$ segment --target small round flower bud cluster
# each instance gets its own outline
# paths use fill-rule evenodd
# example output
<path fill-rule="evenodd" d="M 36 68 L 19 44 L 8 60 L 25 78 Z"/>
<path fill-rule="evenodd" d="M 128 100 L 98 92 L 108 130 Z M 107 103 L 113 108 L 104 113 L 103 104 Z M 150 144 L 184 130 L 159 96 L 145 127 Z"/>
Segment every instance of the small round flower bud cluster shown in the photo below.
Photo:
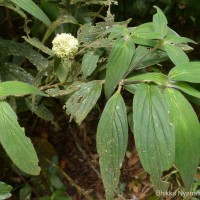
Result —
<path fill-rule="evenodd" d="M 53 42 L 52 40 L 53 45 L 52 49 L 55 54 L 60 58 L 73 58 L 75 54 L 78 50 L 78 47 L 79 43 L 77 39 L 73 36 L 71 34 L 61 33 L 62 34 L 57 34 L 55 38 L 54 37 Z"/>

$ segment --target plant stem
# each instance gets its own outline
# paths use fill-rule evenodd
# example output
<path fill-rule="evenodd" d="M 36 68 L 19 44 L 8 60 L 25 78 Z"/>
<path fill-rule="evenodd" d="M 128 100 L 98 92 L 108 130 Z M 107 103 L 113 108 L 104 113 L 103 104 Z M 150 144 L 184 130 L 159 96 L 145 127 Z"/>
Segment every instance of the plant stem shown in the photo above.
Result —
<path fill-rule="evenodd" d="M 88 200 L 93 200 L 93 198 L 88 194 L 87 193 L 84 189 L 79 186 L 71 177 L 58 166 L 52 162 L 48 159 L 44 157 L 44 160 L 50 164 L 61 173 L 64 177 L 65 178 L 69 181 L 72 186 L 75 187 L 78 192 L 84 196 L 86 196 L 84 197 Z"/>

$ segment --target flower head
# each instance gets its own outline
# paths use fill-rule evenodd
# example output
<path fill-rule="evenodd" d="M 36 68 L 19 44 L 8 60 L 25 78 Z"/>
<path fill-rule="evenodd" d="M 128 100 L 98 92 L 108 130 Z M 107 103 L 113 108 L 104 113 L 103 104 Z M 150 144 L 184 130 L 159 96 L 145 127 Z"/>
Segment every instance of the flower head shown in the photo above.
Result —
<path fill-rule="evenodd" d="M 57 34 L 55 38 L 54 37 L 53 42 L 52 40 L 53 45 L 52 49 L 55 54 L 60 58 L 73 58 L 75 54 L 78 50 L 78 47 L 79 43 L 77 39 L 73 36 L 71 34 L 61 33 L 62 34 Z"/>

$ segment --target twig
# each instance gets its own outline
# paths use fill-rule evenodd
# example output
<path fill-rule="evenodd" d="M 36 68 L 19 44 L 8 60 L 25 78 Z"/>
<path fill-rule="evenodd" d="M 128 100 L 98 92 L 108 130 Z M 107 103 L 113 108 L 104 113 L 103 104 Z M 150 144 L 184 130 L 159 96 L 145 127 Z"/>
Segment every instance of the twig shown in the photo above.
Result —
<path fill-rule="evenodd" d="M 104 3 L 96 14 L 95 12 L 95 15 L 92 20 L 93 22 L 97 16 L 98 18 L 98 16 L 104 8 L 105 7 Z"/>
<path fill-rule="evenodd" d="M 93 198 L 88 194 L 87 193 L 84 189 L 79 186 L 71 177 L 58 166 L 54 163 L 50 161 L 50 160 L 45 157 L 44 156 L 44 160 L 50 164 L 61 173 L 64 177 L 65 178 L 69 181 L 72 186 L 76 188 L 76 189 L 80 194 L 84 195 L 87 200 L 93 200 Z"/>
<path fill-rule="evenodd" d="M 43 90 L 53 88 L 58 86 L 62 86 L 66 84 L 67 83 L 60 82 L 52 85 L 47 85 L 39 87 L 40 90 Z"/>

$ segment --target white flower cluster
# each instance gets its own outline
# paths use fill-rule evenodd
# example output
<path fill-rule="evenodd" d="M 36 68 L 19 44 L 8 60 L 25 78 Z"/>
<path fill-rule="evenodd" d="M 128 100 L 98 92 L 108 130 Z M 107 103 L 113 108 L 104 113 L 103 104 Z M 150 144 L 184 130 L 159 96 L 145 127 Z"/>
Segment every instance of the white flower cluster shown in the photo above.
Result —
<path fill-rule="evenodd" d="M 78 47 L 79 43 L 77 39 L 73 36 L 71 34 L 61 33 L 62 34 L 57 34 L 55 38 L 54 37 L 53 42 L 52 40 L 53 45 L 52 49 L 55 54 L 60 58 L 73 58 L 75 54 L 78 50 Z"/>

